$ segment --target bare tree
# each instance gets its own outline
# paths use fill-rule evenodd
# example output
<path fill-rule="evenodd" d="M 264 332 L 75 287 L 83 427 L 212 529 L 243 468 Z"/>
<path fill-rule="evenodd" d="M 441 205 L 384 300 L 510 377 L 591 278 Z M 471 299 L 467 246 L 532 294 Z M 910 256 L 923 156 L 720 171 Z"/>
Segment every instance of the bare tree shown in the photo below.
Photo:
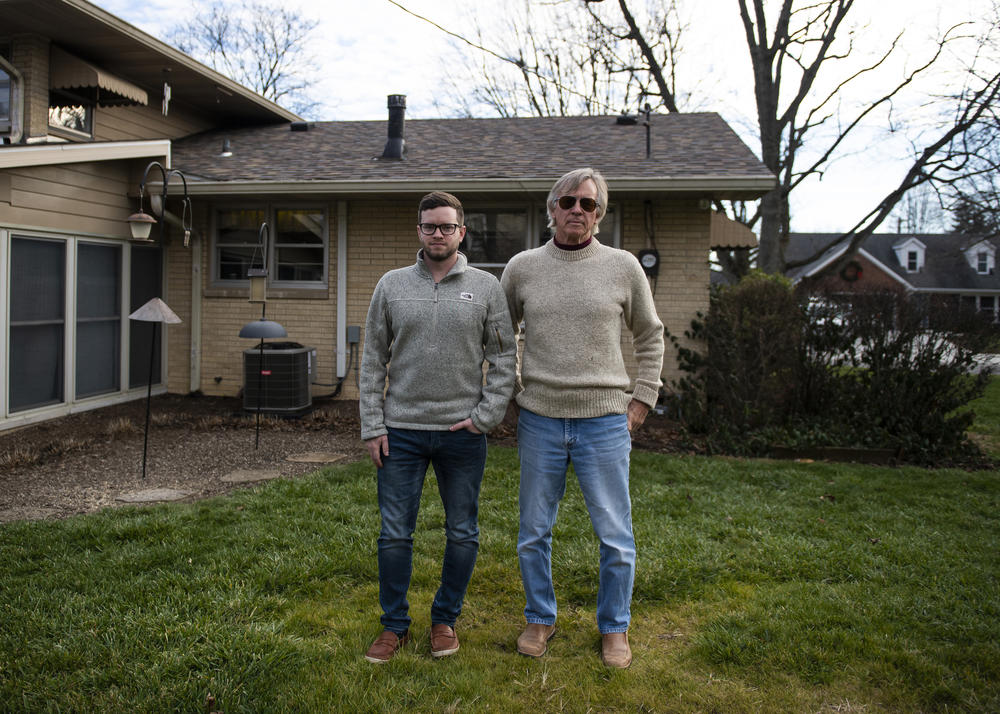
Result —
<path fill-rule="evenodd" d="M 894 228 L 897 233 L 934 233 L 946 231 L 944 197 L 929 183 L 924 183 L 906 193 L 893 210 L 889 217 L 890 229 Z"/>
<path fill-rule="evenodd" d="M 179 49 L 267 98 L 300 114 L 308 114 L 319 105 L 309 95 L 309 90 L 318 80 L 312 56 L 308 52 L 308 42 L 319 21 L 305 18 L 296 11 L 284 7 L 280 1 L 244 0 L 238 5 L 228 4 L 222 0 L 214 0 L 206 4 L 195 2 L 193 17 L 173 27 L 166 35 Z"/>
<path fill-rule="evenodd" d="M 995 70 L 969 67 L 966 87 L 954 96 L 930 98 L 921 95 L 917 82 L 937 69 L 956 43 L 968 41 L 967 28 L 951 28 L 920 56 L 879 96 L 850 100 L 863 80 L 879 77 L 884 81 L 903 53 L 902 33 L 886 39 L 867 28 L 864 34 L 851 32 L 847 22 L 855 0 L 737 0 L 736 6 L 745 35 L 753 77 L 756 123 L 762 161 L 778 178 L 778 185 L 742 217 L 745 223 L 759 232 L 758 267 L 775 274 L 794 266 L 783 257 L 790 229 L 790 200 L 796 190 L 808 179 L 822 177 L 832 162 L 848 153 L 850 144 L 862 130 L 878 124 L 897 134 L 907 128 L 898 108 L 924 101 L 923 116 L 937 109 L 935 128 L 911 135 L 911 166 L 899 184 L 876 202 L 873 209 L 823 250 L 839 243 L 848 246 L 845 261 L 860 243 L 890 216 L 900 199 L 917 186 L 930 183 L 939 191 L 958 184 L 961 176 L 977 172 L 972 157 L 982 152 L 983 142 L 976 146 L 975 131 L 992 113 L 1000 79 Z M 652 98 L 652 104 L 666 111 L 678 111 L 677 67 L 680 52 L 677 4 L 618 0 L 597 5 L 592 2 L 554 3 L 563 10 L 574 8 L 587 19 L 587 42 L 603 44 L 600 61 L 582 65 L 589 70 L 627 83 L 636 89 L 621 96 Z M 563 97 L 567 87 L 582 94 L 590 91 L 586 83 L 548 76 L 533 58 L 565 57 L 535 23 L 529 25 L 532 42 L 501 54 L 510 63 L 525 69 L 524 83 L 530 75 L 535 98 L 555 85 Z M 510 97 L 507 87 L 487 79 L 481 84 L 497 97 Z M 551 112 L 549 105 L 536 101 L 531 113 L 563 113 L 564 103 Z M 884 45 L 876 52 L 854 46 L 863 37 L 868 45 Z M 741 261 L 733 260 L 731 269 L 742 270 Z M 727 255 L 719 258 L 726 267 Z"/>
<path fill-rule="evenodd" d="M 509 9 L 502 22 L 487 29 L 475 18 L 473 38 L 456 36 L 458 40 L 482 51 L 474 55 L 462 54 L 458 69 L 451 73 L 452 95 L 449 99 L 469 116 L 485 111 L 505 117 L 521 116 L 594 115 L 625 113 L 649 103 L 676 111 L 674 86 L 676 61 L 684 28 L 674 0 L 656 4 L 664 6 L 643 25 L 643 44 L 633 42 L 628 30 L 607 22 L 598 11 L 588 5 L 589 13 L 579 13 L 579 1 L 559 0 L 552 2 L 527 2 Z M 646 69 L 651 56 L 658 68 L 656 77 Z M 479 83 L 468 86 L 469 76 L 480 77 Z"/>

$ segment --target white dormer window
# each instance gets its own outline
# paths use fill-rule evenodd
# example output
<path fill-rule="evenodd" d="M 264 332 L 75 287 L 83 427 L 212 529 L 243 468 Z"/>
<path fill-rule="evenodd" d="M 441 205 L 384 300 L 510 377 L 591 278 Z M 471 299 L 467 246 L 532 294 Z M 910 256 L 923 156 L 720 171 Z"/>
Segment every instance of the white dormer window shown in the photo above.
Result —
<path fill-rule="evenodd" d="M 964 251 L 968 265 L 980 275 L 988 275 L 993 273 L 996 265 L 996 249 L 994 245 L 987 241 L 981 241 L 975 245 L 971 246 Z"/>
<path fill-rule="evenodd" d="M 925 244 L 913 236 L 901 240 L 892 247 L 899 265 L 908 273 L 915 273 L 920 271 L 924 268 L 925 262 L 925 254 L 926 248 Z"/>

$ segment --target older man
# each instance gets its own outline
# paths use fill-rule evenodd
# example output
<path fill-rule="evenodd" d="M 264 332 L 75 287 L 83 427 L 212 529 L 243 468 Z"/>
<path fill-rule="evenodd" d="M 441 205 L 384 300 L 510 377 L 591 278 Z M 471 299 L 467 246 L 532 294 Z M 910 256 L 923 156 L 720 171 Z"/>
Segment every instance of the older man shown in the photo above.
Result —
<path fill-rule="evenodd" d="M 633 659 L 627 636 L 635 565 L 629 487 L 630 432 L 641 424 L 658 397 L 664 347 L 663 326 L 656 313 L 648 282 L 638 260 L 630 253 L 603 245 L 595 237 L 607 209 L 608 191 L 604 178 L 594 169 L 578 169 L 559 178 L 548 196 L 547 207 L 553 238 L 539 248 L 520 253 L 510 261 L 501 278 L 515 328 L 523 321 L 524 344 L 515 394 L 519 408 L 518 437 L 520 464 L 520 526 L 517 549 L 526 601 L 526 627 L 516 643 L 519 653 L 535 657 L 543 655 L 555 630 L 556 604 L 551 572 L 551 539 L 559 503 L 565 492 L 567 467 L 572 462 L 600 545 L 597 622 L 602 638 L 602 659 L 608 667 L 627 668 Z M 632 333 L 637 372 L 634 388 L 626 371 L 621 346 L 622 323 Z"/>
<path fill-rule="evenodd" d="M 370 663 L 388 662 L 409 639 L 408 593 L 412 564 L 412 543 L 427 466 L 432 463 L 445 513 L 446 542 L 440 585 L 431 607 L 431 656 L 448 657 L 460 648 L 454 628 L 478 554 L 478 499 L 486 458 L 486 433 L 502 420 L 513 387 L 516 350 L 504 296 L 494 275 L 468 266 L 458 247 L 466 231 L 461 203 L 450 193 L 434 192 L 423 197 L 418 208 L 417 235 L 422 245 L 414 265 L 386 273 L 376 286 L 367 317 L 360 383 L 361 433 L 377 471 L 381 529 L 378 541 L 379 591 L 383 630 L 364 656 Z M 483 361 L 489 364 L 484 380 Z"/>

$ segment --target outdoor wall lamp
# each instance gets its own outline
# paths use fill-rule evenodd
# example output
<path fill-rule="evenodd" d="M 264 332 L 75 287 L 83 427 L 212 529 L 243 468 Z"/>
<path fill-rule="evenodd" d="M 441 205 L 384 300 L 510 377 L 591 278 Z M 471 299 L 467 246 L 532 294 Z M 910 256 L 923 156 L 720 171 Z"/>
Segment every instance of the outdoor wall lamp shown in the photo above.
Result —
<path fill-rule="evenodd" d="M 159 241 L 163 244 L 164 223 L 166 200 L 171 177 L 175 175 L 179 176 L 182 182 L 184 191 L 181 224 L 184 234 L 183 244 L 186 248 L 189 244 L 193 220 L 193 211 L 186 183 L 186 177 L 179 169 L 166 170 L 157 160 L 148 164 L 139 185 L 139 211 L 127 217 L 133 239 L 137 241 L 151 242 L 150 236 L 152 224 L 159 222 Z M 161 191 L 160 195 L 150 194 L 150 207 L 153 214 L 158 214 L 159 221 L 152 215 L 145 213 L 143 209 L 143 199 L 146 182 L 150 172 L 155 166 L 161 173 Z"/>

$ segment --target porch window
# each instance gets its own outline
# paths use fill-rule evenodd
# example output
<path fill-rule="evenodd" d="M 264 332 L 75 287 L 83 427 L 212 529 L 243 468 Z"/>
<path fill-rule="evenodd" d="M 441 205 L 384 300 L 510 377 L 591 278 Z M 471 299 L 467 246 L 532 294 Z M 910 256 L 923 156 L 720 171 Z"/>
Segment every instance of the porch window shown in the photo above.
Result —
<path fill-rule="evenodd" d="M 252 267 L 261 268 L 266 260 L 270 283 L 287 288 L 325 286 L 327 278 L 328 248 L 327 216 L 325 210 L 318 208 L 284 207 L 263 208 L 228 208 L 215 211 L 213 282 L 217 285 L 247 285 L 247 271 Z M 262 247 L 259 243 L 261 224 L 266 222 L 269 227 L 269 244 Z"/>
<path fill-rule="evenodd" d="M 979 296 L 979 311 L 990 315 L 993 321 L 997 320 L 997 296 Z"/>
<path fill-rule="evenodd" d="M 64 402 L 64 362 L 66 271 L 66 243 L 62 241 L 15 237 L 11 241 L 9 381 L 9 405 L 11 413 Z"/>
<path fill-rule="evenodd" d="M 76 334 L 76 397 L 81 398 L 120 390 L 121 320 L 121 247 L 112 245 L 80 243 L 77 256 L 78 271 L 76 291 L 77 295 Z"/>

